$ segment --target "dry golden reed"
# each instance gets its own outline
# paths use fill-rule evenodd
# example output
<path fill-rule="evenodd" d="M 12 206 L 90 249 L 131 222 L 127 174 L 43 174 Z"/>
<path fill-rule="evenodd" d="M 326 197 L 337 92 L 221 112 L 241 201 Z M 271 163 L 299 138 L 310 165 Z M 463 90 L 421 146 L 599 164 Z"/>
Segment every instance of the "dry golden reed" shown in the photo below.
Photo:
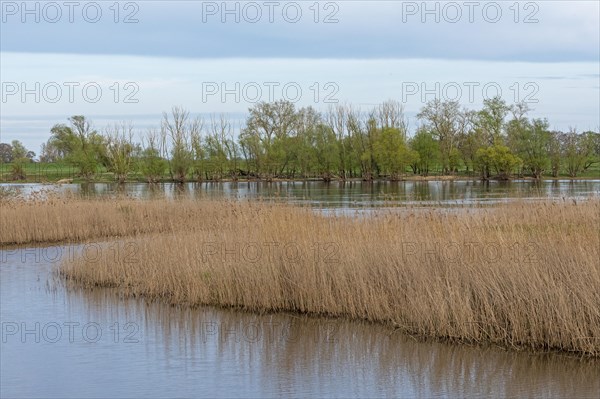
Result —
<path fill-rule="evenodd" d="M 214 208 L 198 206 L 198 202 L 181 200 L 175 204 L 166 200 L 144 201 L 128 198 L 100 198 L 85 200 L 78 198 L 66 198 L 55 196 L 48 199 L 30 200 L 14 200 L 0 201 L 1 210 L 0 215 L 0 245 L 22 245 L 35 243 L 78 242 L 97 239 L 135 236 L 150 233 L 183 231 L 188 232 L 221 228 L 221 221 L 229 210 L 224 207 Z"/>
<path fill-rule="evenodd" d="M 90 260 L 84 256 L 62 263 L 61 274 L 71 281 L 87 287 L 104 286 L 120 287 L 127 294 L 192 306 L 207 305 L 234 307 L 260 312 L 289 311 L 379 322 L 419 336 L 462 342 L 494 344 L 517 349 L 566 351 L 593 357 L 600 357 L 600 200 L 594 199 L 583 202 L 512 203 L 493 208 L 446 210 L 407 209 L 376 213 L 371 217 L 325 216 L 304 208 L 256 202 L 95 200 L 13 205 L 2 212 L 2 243 L 22 243 L 61 240 L 85 240 L 116 236 L 130 249 L 119 255 Z"/>

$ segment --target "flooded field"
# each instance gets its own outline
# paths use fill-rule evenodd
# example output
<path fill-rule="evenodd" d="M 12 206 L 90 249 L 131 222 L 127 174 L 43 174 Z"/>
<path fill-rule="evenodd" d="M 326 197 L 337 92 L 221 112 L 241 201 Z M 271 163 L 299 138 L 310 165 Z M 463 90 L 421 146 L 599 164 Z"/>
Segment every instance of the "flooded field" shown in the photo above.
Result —
<path fill-rule="evenodd" d="M 196 183 L 176 184 L 170 183 L 151 185 L 143 183 L 129 183 L 121 185 L 108 183 L 73 184 L 57 185 L 29 184 L 1 184 L 6 189 L 13 189 L 25 196 L 34 192 L 45 191 L 73 192 L 86 196 L 100 196 L 122 194 L 145 199 L 160 197 L 178 198 L 178 197 L 203 199 L 212 198 L 265 199 L 332 209 L 366 209 L 383 207 L 416 206 L 448 206 L 503 202 L 520 199 L 535 200 L 550 198 L 583 198 L 600 195 L 600 180 L 546 180 L 542 181 L 516 180 L 508 182 L 492 181 L 488 182 L 474 181 L 419 181 L 387 182 L 383 181 L 369 182 L 356 181 L 327 183 L 318 181 L 294 182 L 248 182 Z"/>

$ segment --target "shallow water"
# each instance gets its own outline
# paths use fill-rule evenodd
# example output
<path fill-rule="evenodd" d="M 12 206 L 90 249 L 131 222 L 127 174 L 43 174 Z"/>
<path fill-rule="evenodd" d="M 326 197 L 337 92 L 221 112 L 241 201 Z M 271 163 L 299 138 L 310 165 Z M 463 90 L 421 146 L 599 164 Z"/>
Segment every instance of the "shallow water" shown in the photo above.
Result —
<path fill-rule="evenodd" d="M 546 180 L 537 182 L 529 180 L 517 180 L 509 182 L 451 181 L 418 181 L 388 182 L 384 181 L 368 182 L 357 181 L 324 183 L 320 181 L 294 182 L 258 182 L 188 183 L 180 185 L 171 183 L 152 185 L 141 183 L 129 183 L 122 185 L 110 183 L 69 184 L 63 185 L 23 184 L 0 184 L 0 187 L 10 187 L 17 190 L 24 196 L 41 191 L 68 191 L 86 196 L 101 196 L 123 194 L 139 198 L 167 197 L 172 198 L 184 197 L 189 198 L 268 199 L 329 209 L 368 209 L 384 207 L 415 206 L 451 206 L 455 205 L 466 206 L 473 204 L 502 202 L 519 199 L 536 200 L 547 198 L 584 198 L 600 195 L 600 180 Z"/>
<path fill-rule="evenodd" d="M 2 329 L 0 365 L 0 397 L 280 397 L 284 396 L 305 397 L 466 397 L 479 396 L 504 397 L 597 397 L 600 392 L 599 361 L 581 360 L 557 354 L 539 355 L 486 348 L 417 341 L 383 327 L 359 322 L 301 317 L 292 315 L 258 315 L 214 308 L 182 309 L 158 303 L 147 303 L 140 299 L 120 298 L 117 292 L 108 289 L 82 290 L 67 287 L 53 274 L 60 260 L 72 252 L 70 247 L 64 246 L 0 250 L 0 314 Z"/>

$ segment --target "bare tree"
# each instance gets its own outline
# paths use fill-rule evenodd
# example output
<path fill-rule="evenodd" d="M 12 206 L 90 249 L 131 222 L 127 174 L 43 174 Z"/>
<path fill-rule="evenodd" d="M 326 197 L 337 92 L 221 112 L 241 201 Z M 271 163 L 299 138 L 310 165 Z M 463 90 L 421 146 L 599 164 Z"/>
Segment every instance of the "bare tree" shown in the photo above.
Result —
<path fill-rule="evenodd" d="M 297 114 L 293 103 L 284 100 L 271 103 L 262 102 L 249 109 L 250 113 L 246 121 L 246 125 L 242 134 L 244 144 L 248 149 L 253 148 L 255 153 L 258 171 L 264 177 L 269 180 L 279 173 L 284 169 L 288 159 L 286 155 L 285 147 L 287 138 L 294 135 L 294 131 L 297 127 Z M 259 140 L 258 144 L 255 139 Z"/>
<path fill-rule="evenodd" d="M 377 106 L 374 113 L 374 116 L 377 122 L 377 126 L 381 129 L 389 129 L 387 128 L 397 129 L 401 132 L 403 140 L 406 140 L 407 124 L 404 114 L 404 106 L 399 102 L 395 100 L 388 100 Z"/>
<path fill-rule="evenodd" d="M 233 126 L 229 130 L 226 142 L 226 146 L 229 160 L 231 165 L 230 172 L 231 178 L 235 181 L 239 180 L 238 179 L 240 168 L 239 170 L 240 147 L 236 141 Z M 241 129 L 241 123 L 240 125 L 240 131 Z"/>
<path fill-rule="evenodd" d="M 219 115 L 220 116 L 211 115 L 209 133 L 206 142 L 206 151 L 210 161 L 211 171 L 213 174 L 212 178 L 216 180 L 222 179 L 226 172 L 229 166 L 229 160 L 231 156 L 230 152 L 231 146 L 228 142 L 228 138 L 233 136 L 232 127 L 230 122 L 224 113 Z"/>
<path fill-rule="evenodd" d="M 165 138 L 158 129 L 149 129 L 142 138 L 143 151 L 140 161 L 140 170 L 149 183 L 158 183 L 167 169 L 166 153 L 165 148 L 166 143 Z"/>
<path fill-rule="evenodd" d="M 328 108 L 327 119 L 328 126 L 332 129 L 336 136 L 339 145 L 340 173 L 341 179 L 346 180 L 349 167 L 349 149 L 346 142 L 346 139 L 349 135 L 348 119 L 351 112 L 351 106 L 336 104 Z"/>
<path fill-rule="evenodd" d="M 428 102 L 417 116 L 434 135 L 439 140 L 442 165 L 444 173 L 450 172 L 451 156 L 456 148 L 456 142 L 458 137 L 465 132 L 469 124 L 468 111 L 462 110 L 458 102 L 454 101 L 442 101 L 437 99 Z"/>
<path fill-rule="evenodd" d="M 192 137 L 199 135 L 203 126 L 203 122 L 200 118 L 190 119 L 189 112 L 181 107 L 173 107 L 170 116 L 164 111 L 161 127 L 162 135 L 170 138 L 170 173 L 173 180 L 177 182 L 184 182 L 193 163 L 193 154 L 191 150 L 191 144 Z"/>
<path fill-rule="evenodd" d="M 133 153 L 134 149 L 133 136 L 133 126 L 131 122 L 121 122 L 111 126 L 107 126 L 105 130 L 106 142 L 106 147 L 108 163 L 108 169 L 113 172 L 116 179 L 119 183 L 125 182 L 133 167 Z"/>

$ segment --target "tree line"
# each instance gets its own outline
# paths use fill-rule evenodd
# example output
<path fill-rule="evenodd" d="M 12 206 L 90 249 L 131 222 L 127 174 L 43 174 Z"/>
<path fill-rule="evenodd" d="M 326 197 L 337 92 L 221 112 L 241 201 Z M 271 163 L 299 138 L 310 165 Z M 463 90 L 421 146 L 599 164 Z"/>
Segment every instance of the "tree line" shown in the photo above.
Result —
<path fill-rule="evenodd" d="M 33 162 L 36 155 L 35 152 L 29 150 L 18 140 L 13 140 L 10 144 L 6 143 L 0 143 L 0 163 L 12 163 L 11 176 L 13 180 L 21 180 L 26 178 L 24 167 L 25 163 Z"/>
<path fill-rule="evenodd" d="M 414 134 L 410 134 L 402 104 L 391 99 L 365 112 L 351 105 L 333 105 L 323 114 L 311 107 L 296 108 L 293 103 L 285 101 L 259 103 L 250 108 L 245 121 L 236 129 L 233 121 L 224 115 L 214 115 L 207 119 L 191 116 L 188 110 L 178 107 L 163 113 L 160 125 L 143 133 L 136 142 L 133 125 L 125 122 L 110 126 L 99 133 L 84 116 L 72 116 L 67 124 L 57 124 L 51 128 L 49 141 L 42 145 L 40 161 L 47 162 L 64 161 L 77 168 L 82 178 L 91 180 L 101 166 L 112 172 L 118 182 L 126 181 L 134 173 L 140 174 L 149 182 L 158 182 L 166 177 L 175 182 L 248 178 L 271 179 L 319 178 L 323 180 L 359 178 L 369 180 L 380 178 L 399 180 L 409 174 L 426 176 L 435 172 L 449 175 L 464 173 L 486 179 L 505 179 L 528 176 L 538 179 L 544 175 L 559 176 L 560 172 L 574 178 L 600 162 L 600 133 L 590 131 L 579 133 L 572 129 L 567 132 L 550 131 L 548 120 L 528 117 L 529 109 L 525 103 L 509 104 L 499 97 L 485 100 L 482 109 L 470 110 L 453 101 L 433 100 L 424 105 L 417 116 L 420 123 Z"/>

